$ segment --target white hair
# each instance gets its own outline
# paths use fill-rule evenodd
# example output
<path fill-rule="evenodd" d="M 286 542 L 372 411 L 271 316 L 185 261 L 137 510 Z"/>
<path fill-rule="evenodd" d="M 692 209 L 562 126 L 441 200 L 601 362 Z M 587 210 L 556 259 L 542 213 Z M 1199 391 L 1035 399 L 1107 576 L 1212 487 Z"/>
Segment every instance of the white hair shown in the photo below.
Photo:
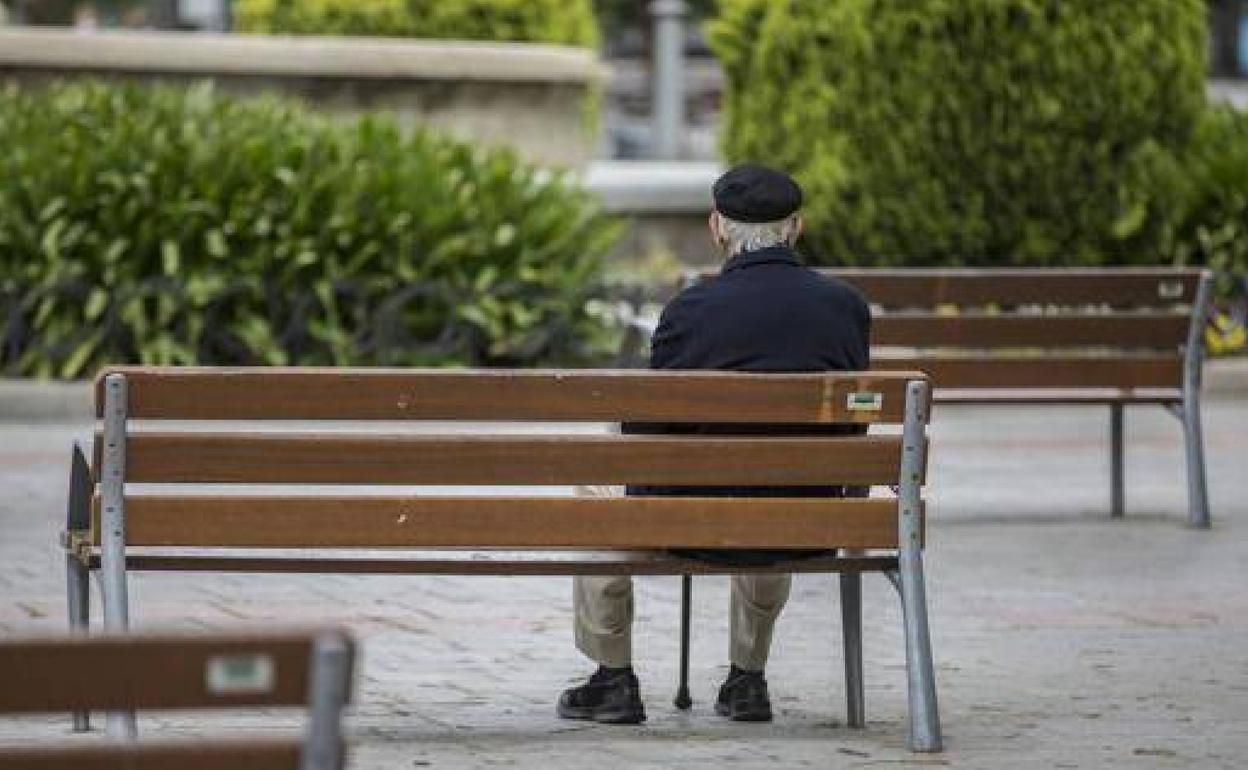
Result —
<path fill-rule="evenodd" d="M 752 251 L 780 245 L 791 245 L 796 238 L 798 216 L 794 214 L 781 220 L 761 223 L 746 223 L 737 221 L 717 212 L 722 237 L 726 240 L 727 252 L 731 255 L 746 251 Z"/>

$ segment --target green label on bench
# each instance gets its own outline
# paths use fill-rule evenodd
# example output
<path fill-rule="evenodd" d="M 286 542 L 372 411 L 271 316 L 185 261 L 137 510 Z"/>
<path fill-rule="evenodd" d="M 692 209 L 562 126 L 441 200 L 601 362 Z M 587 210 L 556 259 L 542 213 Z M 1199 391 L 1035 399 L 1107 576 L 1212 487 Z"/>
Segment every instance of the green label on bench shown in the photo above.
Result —
<path fill-rule="evenodd" d="M 878 411 L 882 408 L 883 394 L 875 392 L 853 392 L 848 395 L 847 406 L 848 410 L 853 411 Z"/>
<path fill-rule="evenodd" d="M 209 658 L 206 669 L 206 683 L 208 691 L 213 694 L 224 695 L 251 693 L 265 693 L 273 690 L 274 680 L 274 667 L 272 658 L 266 655 L 253 654 L 251 655 L 234 655 Z"/>

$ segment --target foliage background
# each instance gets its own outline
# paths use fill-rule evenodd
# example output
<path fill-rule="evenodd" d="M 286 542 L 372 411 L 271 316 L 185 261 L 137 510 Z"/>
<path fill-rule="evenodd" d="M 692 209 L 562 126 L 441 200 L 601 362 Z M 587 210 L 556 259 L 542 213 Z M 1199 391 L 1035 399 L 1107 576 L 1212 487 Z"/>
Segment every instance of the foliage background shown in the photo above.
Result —
<path fill-rule="evenodd" d="M 235 29 L 243 32 L 431 38 L 548 43 L 597 48 L 599 35 L 591 0 L 234 0 Z"/>
<path fill-rule="evenodd" d="M 831 263 L 938 265 L 1020 264 L 1028 265 L 1156 262 L 1172 229 L 1169 221 L 1178 193 L 1156 185 L 1172 175 L 1174 159 L 1185 152 L 1204 109 L 1205 7 L 1200 0 L 1112 0 L 1096 3 L 1061 0 L 799 0 L 720 0 L 720 15 L 706 25 L 708 39 L 727 73 L 722 148 L 730 161 L 764 161 L 793 171 L 808 192 L 806 247 L 818 259 Z"/>
<path fill-rule="evenodd" d="M 83 83 L 34 91 L 0 90 L 0 228 L 0 367 L 10 374 L 71 378 L 91 374 L 100 363 L 505 365 L 586 362 L 613 348 L 617 340 L 595 293 L 602 259 L 618 232 L 593 199 L 557 175 L 525 165 L 508 151 L 483 151 L 426 133 L 405 133 L 386 117 L 368 117 L 345 123 L 319 118 L 288 102 L 232 100 L 205 87 L 175 90 Z"/>

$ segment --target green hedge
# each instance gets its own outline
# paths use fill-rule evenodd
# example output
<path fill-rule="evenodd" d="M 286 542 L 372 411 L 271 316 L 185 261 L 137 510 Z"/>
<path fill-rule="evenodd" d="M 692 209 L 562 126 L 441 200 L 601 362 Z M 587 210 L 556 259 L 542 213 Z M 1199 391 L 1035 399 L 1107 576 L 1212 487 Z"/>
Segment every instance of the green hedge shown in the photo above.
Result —
<path fill-rule="evenodd" d="M 1165 202 L 1149 184 L 1169 156 L 1183 150 L 1204 106 L 1205 6 L 1200 0 L 1072 2 L 1065 0 L 785 0 L 720 0 L 720 16 L 707 25 L 708 38 L 727 72 L 722 146 L 729 159 L 769 162 L 795 171 L 809 193 L 807 245 L 814 256 L 828 261 L 888 264 L 1072 264 L 1156 261 L 1166 230 Z"/>
<path fill-rule="evenodd" d="M 388 119 L 369 117 L 345 124 L 318 118 L 287 102 L 227 99 L 206 87 L 183 91 L 87 84 L 36 91 L 0 90 L 0 236 L 0 367 L 10 374 L 71 378 L 89 375 L 102 363 L 501 365 L 589 361 L 615 342 L 593 293 L 603 256 L 618 231 L 592 199 L 554 174 L 526 166 L 508 151 L 483 151 L 426 133 L 405 133 Z"/>
<path fill-rule="evenodd" d="M 591 0 L 234 0 L 236 29 L 244 32 L 432 38 L 552 43 L 596 48 L 599 37 Z"/>
<path fill-rule="evenodd" d="M 1168 181 L 1175 194 L 1173 223 L 1168 234 L 1169 252 L 1178 263 L 1210 266 L 1218 273 L 1220 296 L 1243 293 L 1242 282 L 1248 279 L 1248 115 L 1226 105 L 1208 109 L 1202 118 L 1189 150 L 1178 158 L 1162 186 Z"/>

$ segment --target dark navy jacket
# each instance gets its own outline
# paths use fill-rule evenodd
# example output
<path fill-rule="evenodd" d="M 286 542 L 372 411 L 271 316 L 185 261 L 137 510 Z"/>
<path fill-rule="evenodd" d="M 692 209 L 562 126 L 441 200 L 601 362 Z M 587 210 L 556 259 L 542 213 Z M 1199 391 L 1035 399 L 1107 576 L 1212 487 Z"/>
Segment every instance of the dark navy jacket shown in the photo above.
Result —
<path fill-rule="evenodd" d="M 846 282 L 820 275 L 801 265 L 797 253 L 786 247 L 774 247 L 734 255 L 718 275 L 688 287 L 665 308 L 652 340 L 651 369 L 702 369 L 756 372 L 809 372 L 868 369 L 869 363 L 870 308 L 860 293 Z M 855 426 L 724 424 L 705 425 L 629 423 L 623 427 L 626 433 L 749 435 L 754 434 L 828 435 L 861 432 Z M 627 492 L 636 495 L 799 497 L 843 496 L 843 487 L 632 487 Z"/>

